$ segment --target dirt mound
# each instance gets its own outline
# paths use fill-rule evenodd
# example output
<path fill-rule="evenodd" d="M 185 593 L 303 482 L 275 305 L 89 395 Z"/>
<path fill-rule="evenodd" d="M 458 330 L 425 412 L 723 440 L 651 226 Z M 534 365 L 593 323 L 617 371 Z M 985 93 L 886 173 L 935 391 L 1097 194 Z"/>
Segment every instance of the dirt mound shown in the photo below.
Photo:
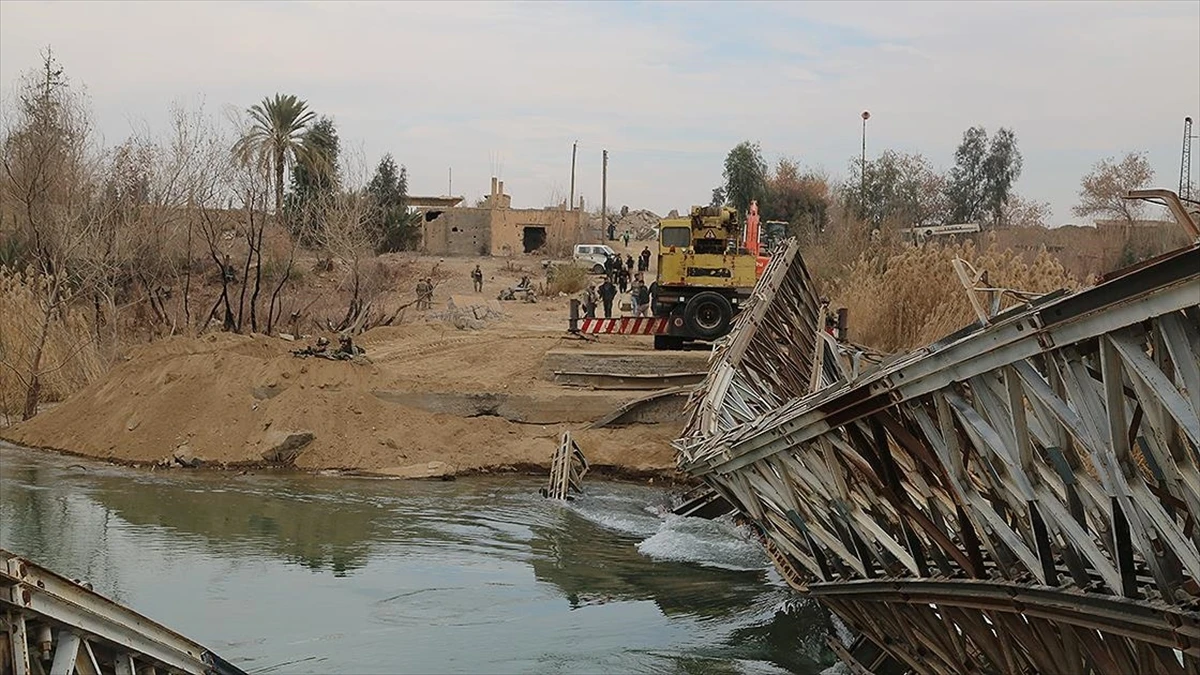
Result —
<path fill-rule="evenodd" d="M 439 413 L 387 400 L 377 392 L 502 392 L 512 387 L 526 394 L 548 384 L 538 381 L 542 354 L 562 341 L 557 335 L 464 332 L 438 325 L 414 325 L 368 332 L 359 343 L 367 348 L 367 357 L 349 361 L 294 357 L 290 352 L 301 344 L 263 337 L 225 334 L 163 340 L 135 350 L 105 377 L 29 421 L 0 431 L 6 439 L 25 445 L 51 448 L 124 462 L 170 465 L 292 465 L 306 469 L 352 469 L 405 477 L 435 476 L 497 467 L 547 465 L 562 431 L 579 424 L 524 424 L 489 415 L 470 417 Z M 668 471 L 674 466 L 669 440 L 678 429 L 646 426 L 579 433 L 580 441 L 593 464 L 637 471 Z"/>

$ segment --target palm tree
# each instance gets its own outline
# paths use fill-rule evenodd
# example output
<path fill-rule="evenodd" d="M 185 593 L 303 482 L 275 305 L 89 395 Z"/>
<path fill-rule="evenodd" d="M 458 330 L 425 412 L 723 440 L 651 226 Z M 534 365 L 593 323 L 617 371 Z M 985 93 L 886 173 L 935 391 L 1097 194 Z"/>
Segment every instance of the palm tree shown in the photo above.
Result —
<path fill-rule="evenodd" d="M 274 183 L 276 214 L 280 214 L 282 209 L 284 176 L 286 168 L 300 162 L 311 168 L 323 170 L 327 162 L 323 150 L 324 146 L 310 125 L 316 119 L 316 114 L 307 108 L 307 103 L 294 95 L 277 94 L 272 98 L 267 98 L 248 109 L 251 123 L 249 128 L 234 146 L 235 157 L 248 164 L 257 164 L 265 171 L 269 171 Z"/>

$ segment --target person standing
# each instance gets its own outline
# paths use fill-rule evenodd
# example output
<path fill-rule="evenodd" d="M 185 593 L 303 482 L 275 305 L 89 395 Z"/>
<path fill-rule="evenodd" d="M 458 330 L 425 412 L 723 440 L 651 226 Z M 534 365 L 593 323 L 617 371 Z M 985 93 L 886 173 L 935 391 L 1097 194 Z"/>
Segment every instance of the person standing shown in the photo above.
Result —
<path fill-rule="evenodd" d="M 650 298 L 650 292 L 647 286 L 639 279 L 635 284 L 633 290 L 633 294 L 635 298 L 634 311 L 634 316 L 647 316 L 651 313 L 649 312 Z"/>
<path fill-rule="evenodd" d="M 623 267 L 619 267 L 616 274 L 618 281 L 619 289 L 622 294 L 626 292 L 628 288 L 630 279 L 628 274 Z"/>
<path fill-rule="evenodd" d="M 640 254 L 639 267 L 640 271 L 644 272 L 648 271 L 651 257 L 651 252 L 648 246 L 645 246 Z"/>
<path fill-rule="evenodd" d="M 613 300 L 617 294 L 617 290 L 609 277 L 599 286 L 598 293 L 602 302 L 604 311 L 605 318 L 612 318 L 612 310 Z"/>
<path fill-rule="evenodd" d="M 472 270 L 471 275 L 473 282 L 475 292 L 480 293 L 482 292 L 483 284 L 483 274 L 479 264 L 476 264 L 475 268 Z"/>
<path fill-rule="evenodd" d="M 647 291 L 649 298 L 649 314 L 654 316 L 654 302 L 658 295 L 658 284 L 656 279 L 649 286 Z"/>
<path fill-rule="evenodd" d="M 416 303 L 416 307 L 418 310 L 427 309 L 428 305 L 426 300 L 428 289 L 427 281 L 423 278 L 419 280 L 416 286 L 416 294 L 417 298 Z"/>
<path fill-rule="evenodd" d="M 635 263 L 634 259 L 631 254 L 627 254 L 625 266 L 631 278 L 634 270 Z"/>
<path fill-rule="evenodd" d="M 630 239 L 630 231 L 627 229 L 622 236 L 625 248 L 628 248 Z"/>
<path fill-rule="evenodd" d="M 597 299 L 597 292 L 594 284 L 589 284 L 584 297 L 584 312 L 585 318 L 595 318 Z"/>

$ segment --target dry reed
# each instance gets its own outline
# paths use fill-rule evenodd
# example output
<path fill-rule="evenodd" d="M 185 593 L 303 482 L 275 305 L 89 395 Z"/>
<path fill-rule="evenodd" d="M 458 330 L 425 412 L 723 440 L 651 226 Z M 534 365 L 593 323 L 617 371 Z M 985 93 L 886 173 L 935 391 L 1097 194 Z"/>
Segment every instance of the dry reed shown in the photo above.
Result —
<path fill-rule="evenodd" d="M 1029 264 L 1011 249 L 1001 250 L 994 242 L 982 251 L 968 242 L 945 246 L 936 244 L 904 248 L 876 255 L 864 254 L 848 266 L 838 282 L 831 289 L 832 304 L 849 308 L 850 337 L 853 341 L 887 352 L 907 350 L 936 340 L 972 322 L 976 319 L 967 295 L 954 270 L 952 260 L 958 256 L 980 271 L 988 271 L 989 286 L 1043 294 L 1061 288 L 1078 288 L 1078 282 L 1055 258 L 1043 251 Z M 1011 306 L 1015 301 L 1008 298 L 1001 307 Z"/>
<path fill-rule="evenodd" d="M 6 424 L 18 420 L 24 405 L 35 349 L 41 329 L 49 280 L 43 276 L 0 268 L 0 344 L 0 421 Z M 106 370 L 105 360 L 97 346 L 86 315 L 63 301 L 52 313 L 40 365 L 42 402 L 56 402 L 101 376 Z"/>

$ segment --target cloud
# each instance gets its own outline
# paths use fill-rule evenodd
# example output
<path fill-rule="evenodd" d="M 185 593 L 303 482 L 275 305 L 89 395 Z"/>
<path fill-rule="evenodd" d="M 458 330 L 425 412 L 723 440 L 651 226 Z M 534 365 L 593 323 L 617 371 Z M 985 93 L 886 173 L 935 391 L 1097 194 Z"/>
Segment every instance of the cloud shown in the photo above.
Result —
<path fill-rule="evenodd" d="M 244 107 L 277 91 L 297 92 L 317 111 L 335 116 L 343 139 L 360 143 L 370 161 L 388 151 L 408 167 L 414 192 L 444 193 L 448 169 L 453 166 L 455 192 L 486 193 L 491 172 L 500 169 L 517 205 L 535 206 L 569 183 L 571 142 L 580 140 L 578 192 L 599 203 L 600 150 L 610 150 L 609 202 L 664 211 L 707 201 L 729 147 L 744 139 L 760 141 L 770 160 L 787 155 L 839 175 L 859 149 L 860 110 L 869 108 L 868 153 L 890 148 L 921 152 L 945 169 L 962 132 L 971 125 L 1014 127 L 1026 162 L 1017 191 L 1052 204 L 1058 221 L 1068 220 L 1079 178 L 1096 160 L 1128 150 L 1148 150 L 1163 186 L 1177 181 L 1181 117 L 1200 113 L 1200 7 L 1195 3 L 543 3 L 454 2 L 338 3 L 31 3 L 8 1 L 0 4 L 0 78 L 6 86 L 38 62 L 40 49 L 51 44 L 70 75 L 88 85 L 99 126 L 111 141 L 127 135 L 130 117 L 163 124 L 170 101 L 202 95 L 212 109 L 229 103 Z"/>

